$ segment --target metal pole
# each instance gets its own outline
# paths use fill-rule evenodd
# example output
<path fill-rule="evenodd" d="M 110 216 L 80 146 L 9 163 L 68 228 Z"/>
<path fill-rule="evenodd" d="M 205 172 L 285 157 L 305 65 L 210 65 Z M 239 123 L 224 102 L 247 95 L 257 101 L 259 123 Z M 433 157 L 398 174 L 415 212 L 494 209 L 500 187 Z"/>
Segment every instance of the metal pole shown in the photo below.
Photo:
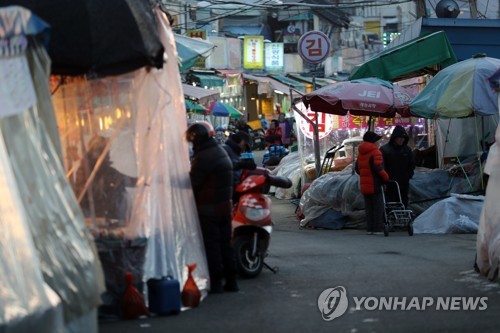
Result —
<path fill-rule="evenodd" d="M 315 123 L 313 127 L 314 145 L 315 158 L 316 166 L 316 174 L 317 178 L 321 174 L 320 157 L 319 136 L 318 127 L 318 113 L 319 112 L 315 111 Z M 312 77 L 313 91 L 317 90 L 316 89 L 316 84 L 315 75 L 314 73 Z"/>

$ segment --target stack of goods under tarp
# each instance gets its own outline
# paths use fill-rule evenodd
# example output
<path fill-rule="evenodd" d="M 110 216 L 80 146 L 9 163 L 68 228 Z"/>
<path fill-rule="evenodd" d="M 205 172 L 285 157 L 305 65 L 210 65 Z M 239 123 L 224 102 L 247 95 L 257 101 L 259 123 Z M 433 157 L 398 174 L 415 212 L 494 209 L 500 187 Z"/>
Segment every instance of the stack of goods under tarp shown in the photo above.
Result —
<path fill-rule="evenodd" d="M 340 172 L 328 173 L 315 180 L 301 198 L 300 207 L 305 217 L 299 224 L 303 227 L 307 226 L 332 229 L 353 228 L 364 228 L 365 224 L 364 200 L 359 190 L 359 176 L 353 172 L 353 168 L 349 167 Z M 478 163 L 471 162 L 472 167 L 460 173 L 455 172 L 455 166 L 448 169 L 436 169 L 416 168 L 414 177 L 410 180 L 409 207 L 417 216 L 436 202 L 448 197 L 453 193 L 460 194 L 478 192 L 481 188 L 481 177 Z"/>

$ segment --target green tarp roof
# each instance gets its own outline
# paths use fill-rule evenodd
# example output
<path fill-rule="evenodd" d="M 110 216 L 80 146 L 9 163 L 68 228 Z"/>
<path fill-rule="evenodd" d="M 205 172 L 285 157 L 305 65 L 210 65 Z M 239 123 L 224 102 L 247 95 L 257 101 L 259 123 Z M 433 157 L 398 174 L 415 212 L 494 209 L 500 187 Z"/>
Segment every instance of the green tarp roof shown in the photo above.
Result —
<path fill-rule="evenodd" d="M 410 73 L 421 72 L 419 75 L 425 74 L 425 68 L 438 64 L 444 68 L 457 62 L 457 59 L 446 35 L 442 30 L 425 36 L 420 37 L 398 46 L 393 47 L 380 53 L 371 59 L 355 67 L 350 75 L 349 80 L 370 77 L 375 77 L 386 80 L 393 81 L 398 78 L 408 77 Z"/>
<path fill-rule="evenodd" d="M 190 74 L 194 77 L 199 81 L 201 87 L 211 87 L 218 86 L 223 87 L 224 83 L 223 79 L 217 76 L 213 75 L 192 74 Z"/>
<path fill-rule="evenodd" d="M 312 77 L 307 77 L 297 74 L 288 74 L 289 77 L 295 80 L 297 80 L 311 84 L 313 84 L 313 82 Z M 317 87 L 322 87 L 335 82 L 335 81 L 322 78 L 315 78 L 315 82 Z"/>
<path fill-rule="evenodd" d="M 195 65 L 199 57 L 207 58 L 212 52 L 215 47 L 215 45 L 207 41 L 197 39 L 175 34 L 175 39 L 176 47 L 178 54 L 180 65 L 180 70 L 184 71 L 189 69 Z"/>
<path fill-rule="evenodd" d="M 282 83 L 297 89 L 298 90 L 305 92 L 306 88 L 306 86 L 300 82 L 284 76 L 275 74 L 268 75 Z"/>
<path fill-rule="evenodd" d="M 199 114 L 204 114 L 206 111 L 206 109 L 202 106 L 198 104 L 192 102 L 186 99 L 185 101 L 186 109 L 187 112 L 191 112 Z"/>

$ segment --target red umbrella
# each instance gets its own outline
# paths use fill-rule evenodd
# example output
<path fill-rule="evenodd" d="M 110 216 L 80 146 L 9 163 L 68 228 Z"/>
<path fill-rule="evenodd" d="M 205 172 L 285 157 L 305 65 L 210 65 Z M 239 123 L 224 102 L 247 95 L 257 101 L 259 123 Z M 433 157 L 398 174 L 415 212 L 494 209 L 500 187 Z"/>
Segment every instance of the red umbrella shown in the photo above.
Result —
<path fill-rule="evenodd" d="M 404 116 L 410 116 L 408 105 L 414 96 L 406 89 L 387 81 L 375 78 L 365 78 L 350 81 L 340 82 L 326 86 L 303 96 L 302 100 L 306 107 L 310 107 L 312 111 L 327 113 L 338 115 L 346 115 L 348 112 L 353 115 L 390 117 L 394 117 L 396 112 Z"/>

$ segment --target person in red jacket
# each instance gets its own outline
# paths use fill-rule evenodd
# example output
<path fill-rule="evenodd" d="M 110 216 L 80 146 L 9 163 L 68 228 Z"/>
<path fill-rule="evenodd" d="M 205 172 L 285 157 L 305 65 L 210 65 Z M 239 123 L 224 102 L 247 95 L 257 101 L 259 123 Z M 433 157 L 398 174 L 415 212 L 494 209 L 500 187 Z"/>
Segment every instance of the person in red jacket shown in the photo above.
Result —
<path fill-rule="evenodd" d="M 360 176 L 359 185 L 360 183 L 360 190 L 364 197 L 367 226 L 367 234 L 382 234 L 384 214 L 384 206 L 382 194 L 382 185 L 389 180 L 389 176 L 384 169 L 383 158 L 382 154 L 377 145 L 376 142 L 381 139 L 381 136 L 371 131 L 367 131 L 363 137 L 363 141 L 358 148 L 358 156 L 356 162 L 356 171 Z"/>
<path fill-rule="evenodd" d="M 278 146 L 282 146 L 282 133 L 278 120 L 272 120 L 270 124 L 270 127 L 266 130 L 265 134 L 265 138 L 267 145 L 267 150 L 272 145 Z"/>

